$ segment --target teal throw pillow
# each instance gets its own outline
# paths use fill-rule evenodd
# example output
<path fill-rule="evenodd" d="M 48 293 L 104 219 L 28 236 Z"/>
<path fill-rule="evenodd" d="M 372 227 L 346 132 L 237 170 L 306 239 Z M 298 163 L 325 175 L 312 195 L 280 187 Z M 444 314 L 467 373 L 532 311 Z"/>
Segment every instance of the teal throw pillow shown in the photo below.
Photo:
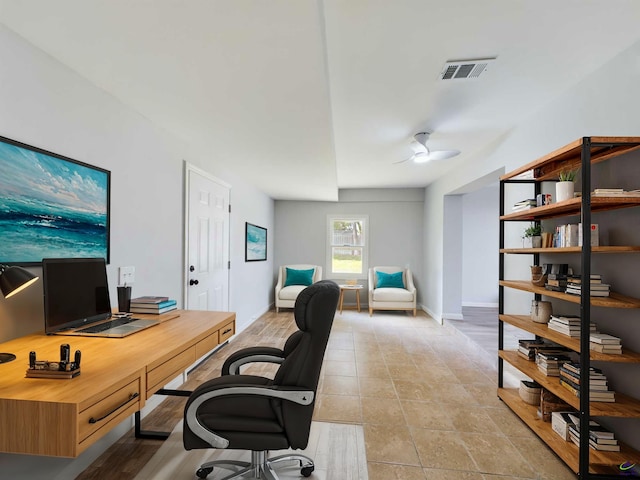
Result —
<path fill-rule="evenodd" d="M 403 280 L 403 272 L 401 271 L 391 274 L 378 271 L 376 273 L 377 277 L 377 281 L 376 288 L 405 288 Z"/>
<path fill-rule="evenodd" d="M 315 269 L 301 270 L 293 269 L 286 267 L 286 278 L 284 286 L 285 287 L 293 285 L 299 285 L 308 286 L 313 283 L 313 277 Z"/>

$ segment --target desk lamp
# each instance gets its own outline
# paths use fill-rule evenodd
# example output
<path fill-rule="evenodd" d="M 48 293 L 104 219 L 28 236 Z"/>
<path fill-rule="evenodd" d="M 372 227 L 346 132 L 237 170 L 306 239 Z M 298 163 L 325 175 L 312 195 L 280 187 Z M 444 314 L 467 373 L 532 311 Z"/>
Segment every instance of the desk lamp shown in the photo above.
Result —
<path fill-rule="evenodd" d="M 37 281 L 39 277 L 20 267 L 14 266 L 0 265 L 0 288 L 5 298 L 9 298 Z M 6 363 L 14 360 L 16 356 L 10 353 L 0 353 L 0 363 Z"/>

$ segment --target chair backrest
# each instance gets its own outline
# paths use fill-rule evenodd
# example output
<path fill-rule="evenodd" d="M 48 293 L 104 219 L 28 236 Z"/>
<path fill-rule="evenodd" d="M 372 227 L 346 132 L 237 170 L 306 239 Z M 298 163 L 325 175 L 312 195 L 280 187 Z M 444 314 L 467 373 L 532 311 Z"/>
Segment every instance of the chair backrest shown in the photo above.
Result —
<path fill-rule="evenodd" d="M 323 280 L 304 289 L 297 297 L 294 308 L 294 317 L 299 330 L 287 339 L 284 348 L 285 359 L 274 376 L 273 385 L 302 387 L 316 392 L 322 365 L 339 297 L 339 288 L 335 282 L 328 280 Z M 292 448 L 305 448 L 307 444 L 314 404 L 307 406 L 299 405 L 292 402 L 282 402 L 283 424 Z"/>
<path fill-rule="evenodd" d="M 293 264 L 291 265 L 284 265 L 280 267 L 279 272 L 279 278 L 278 284 L 284 285 L 286 281 L 286 269 L 305 270 L 314 269 L 313 280 L 312 278 L 313 283 L 317 282 L 322 280 L 322 267 L 318 265 L 304 264 Z"/>

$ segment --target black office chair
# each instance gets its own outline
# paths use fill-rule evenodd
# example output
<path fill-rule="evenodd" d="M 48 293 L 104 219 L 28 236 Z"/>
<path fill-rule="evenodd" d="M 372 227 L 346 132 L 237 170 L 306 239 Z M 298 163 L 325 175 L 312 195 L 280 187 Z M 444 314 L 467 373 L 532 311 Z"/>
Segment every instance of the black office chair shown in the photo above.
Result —
<path fill-rule="evenodd" d="M 268 347 L 250 347 L 234 353 L 224 363 L 221 377 L 205 382 L 192 393 L 185 407 L 183 441 L 185 449 L 234 449 L 251 450 L 251 462 L 221 460 L 204 463 L 195 474 L 200 478 L 206 478 L 216 466 L 230 470 L 239 469 L 224 479 L 239 478 L 246 475 L 274 480 L 278 478 L 272 467 L 275 463 L 293 460 L 299 461 L 302 476 L 308 477 L 315 470 L 313 460 L 303 455 L 293 454 L 267 458 L 268 450 L 303 449 L 307 447 L 319 376 L 339 296 L 339 288 L 333 281 L 323 280 L 306 288 L 298 295 L 294 308 L 294 318 L 299 329 L 287 339 L 283 349 Z M 273 380 L 265 377 L 239 374 L 240 366 L 252 362 L 271 362 L 280 364 Z"/>

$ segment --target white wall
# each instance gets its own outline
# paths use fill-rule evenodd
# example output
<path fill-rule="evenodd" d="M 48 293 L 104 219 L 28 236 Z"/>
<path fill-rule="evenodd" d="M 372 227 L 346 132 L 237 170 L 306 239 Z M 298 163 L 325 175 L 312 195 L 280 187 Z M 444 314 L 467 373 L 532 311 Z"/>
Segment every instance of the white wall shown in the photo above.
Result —
<path fill-rule="evenodd" d="M 443 232 L 444 196 L 497 169 L 512 170 L 581 137 L 590 135 L 637 136 L 640 131 L 640 97 L 636 93 L 640 78 L 640 41 L 583 81 L 546 105 L 507 135 L 500 144 L 472 159 L 460 168 L 426 188 L 425 196 L 425 262 L 423 283 L 433 286 L 425 291 L 424 304 L 437 314 L 443 313 L 442 292 L 443 266 L 442 257 L 444 249 L 442 235 L 427 235 L 428 232 Z M 591 266 L 613 279 L 613 289 L 640 299 L 640 284 L 632 278 L 637 274 L 640 261 L 639 255 L 595 255 Z M 602 331 L 623 336 L 623 344 L 637 352 L 640 347 L 640 325 L 637 321 L 638 311 L 595 308 L 594 318 Z M 627 188 L 640 188 L 640 179 L 637 167 L 640 155 L 636 152 L 619 162 L 606 162 L 594 170 L 594 187 L 615 185 Z M 637 212 L 620 210 L 599 218 L 604 224 L 614 218 L 607 236 L 636 244 L 640 241 L 640 225 L 637 219 Z M 640 398 L 640 383 L 628 380 L 639 376 L 638 365 L 625 365 L 599 364 L 608 375 L 614 389 Z M 620 424 L 619 437 L 636 448 L 640 448 L 639 419 L 620 421 L 605 418 L 601 423 Z M 513 313 L 528 313 L 531 295 L 509 292 L 504 310 Z M 508 271 L 507 278 L 528 278 L 527 267 L 531 260 L 522 258 L 515 261 L 519 266 Z M 554 311 L 577 314 L 575 307 L 565 302 L 554 303 Z M 554 256 L 543 261 L 577 263 L 577 256 Z M 512 246 L 517 244 L 519 234 L 513 233 Z M 611 74 L 624 71 L 624 75 Z"/>
<path fill-rule="evenodd" d="M 276 279 L 278 266 L 286 264 L 306 263 L 322 265 L 324 269 L 324 278 L 330 278 L 326 262 L 327 214 L 365 214 L 369 216 L 369 265 L 394 265 L 411 268 L 415 278 L 422 278 L 422 255 L 423 189 L 372 189 L 370 190 L 340 190 L 338 202 L 276 201 L 276 233 L 274 283 Z M 424 285 L 417 281 L 418 301 L 419 303 Z M 364 304 L 367 295 L 361 295 Z M 363 278 L 362 282 L 365 286 L 365 292 L 367 283 Z"/>
<path fill-rule="evenodd" d="M 496 249 L 499 239 L 499 224 L 498 220 L 499 208 L 499 188 L 498 183 L 489 186 L 462 196 L 462 296 L 462 306 L 481 307 L 498 307 L 498 255 Z"/>
<path fill-rule="evenodd" d="M 136 267 L 136 281 L 133 287 L 133 295 L 160 294 L 175 297 L 182 305 L 183 259 L 183 161 L 187 160 L 232 185 L 230 310 L 236 311 L 240 329 L 269 308 L 273 268 L 273 246 L 269 252 L 267 262 L 244 263 L 244 221 L 268 227 L 272 235 L 274 223 L 274 201 L 241 179 L 228 174 L 214 152 L 201 151 L 155 125 L 5 28 L 0 27 L 0 135 L 110 170 L 112 174 L 111 207 L 111 264 L 107 267 L 112 303 L 116 303 L 117 266 L 132 265 Z M 35 286 L 8 300 L 0 298 L 0 341 L 43 330 L 42 289 L 40 282 Z M 72 478 L 71 472 L 89 460 L 86 454 L 78 460 L 58 459 L 46 461 L 39 458 L 0 454 L 0 463 L 17 478 Z"/>
<path fill-rule="evenodd" d="M 442 281 L 443 289 L 443 319 L 462 320 L 462 289 L 463 261 L 462 257 L 463 235 L 463 208 L 462 195 L 448 195 L 443 200 L 443 236 L 445 240 L 443 244 L 443 277 Z M 434 318 L 438 318 L 431 311 L 427 310 Z"/>

